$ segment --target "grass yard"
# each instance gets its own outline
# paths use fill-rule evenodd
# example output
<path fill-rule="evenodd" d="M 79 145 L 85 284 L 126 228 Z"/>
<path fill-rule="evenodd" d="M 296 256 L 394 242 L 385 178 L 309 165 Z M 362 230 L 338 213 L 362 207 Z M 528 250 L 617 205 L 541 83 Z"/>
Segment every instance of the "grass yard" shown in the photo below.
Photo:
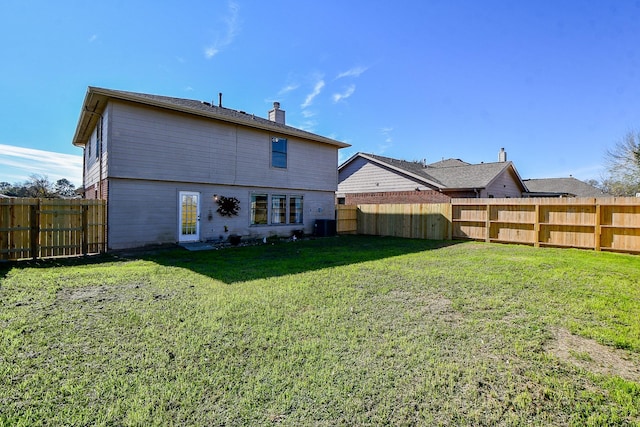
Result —
<path fill-rule="evenodd" d="M 338 237 L 200 252 L 178 250 L 77 260 L 0 265 L 0 426 L 75 425 L 315 425 L 474 425 L 640 425 L 640 256 L 471 242 L 442 242 L 359 236 Z"/>

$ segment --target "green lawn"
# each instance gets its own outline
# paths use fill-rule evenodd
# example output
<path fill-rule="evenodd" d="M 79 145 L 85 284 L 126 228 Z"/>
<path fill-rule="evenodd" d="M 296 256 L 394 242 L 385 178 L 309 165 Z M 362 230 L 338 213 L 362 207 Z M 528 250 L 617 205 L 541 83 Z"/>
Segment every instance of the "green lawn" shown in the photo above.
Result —
<path fill-rule="evenodd" d="M 640 425 L 640 256 L 469 242 L 441 242 L 358 236 L 345 236 L 198 252 L 180 250 L 76 260 L 0 265 L 0 425 L 325 425 Z"/>

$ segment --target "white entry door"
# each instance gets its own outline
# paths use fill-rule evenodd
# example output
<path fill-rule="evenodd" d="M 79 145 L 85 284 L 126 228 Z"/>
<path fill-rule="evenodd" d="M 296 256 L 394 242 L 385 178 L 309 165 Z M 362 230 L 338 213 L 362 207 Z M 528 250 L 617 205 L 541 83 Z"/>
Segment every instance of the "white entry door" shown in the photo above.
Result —
<path fill-rule="evenodd" d="M 200 210 L 199 201 L 200 197 L 200 193 L 196 192 L 179 192 L 179 242 L 198 241 L 199 239 Z"/>

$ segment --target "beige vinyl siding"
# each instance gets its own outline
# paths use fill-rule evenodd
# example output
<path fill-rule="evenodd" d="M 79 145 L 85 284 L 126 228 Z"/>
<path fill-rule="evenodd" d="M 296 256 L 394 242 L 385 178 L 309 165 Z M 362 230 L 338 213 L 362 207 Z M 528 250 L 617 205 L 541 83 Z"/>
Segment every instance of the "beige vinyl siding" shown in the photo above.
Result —
<path fill-rule="evenodd" d="M 481 192 L 481 197 L 487 197 L 491 196 L 495 198 L 521 198 L 523 190 L 518 184 L 517 178 L 511 170 L 512 169 L 505 169 L 494 181 L 490 183 L 488 187 Z"/>
<path fill-rule="evenodd" d="M 84 150 L 84 155 L 85 159 L 84 163 L 85 171 L 84 187 L 87 188 L 93 185 L 97 185 L 100 179 L 100 165 L 102 168 L 102 178 L 104 179 L 107 174 L 107 160 L 108 151 L 107 142 L 109 138 L 108 120 L 109 112 L 107 108 L 102 115 L 103 119 L 102 139 L 101 146 L 98 145 L 96 127 L 93 128 L 89 141 Z M 100 164 L 100 157 L 96 155 L 96 150 L 101 148 L 102 156 L 102 161 Z"/>
<path fill-rule="evenodd" d="M 200 241 L 225 239 L 231 234 L 239 234 L 245 238 L 260 239 L 274 235 L 287 236 L 294 230 L 303 230 L 307 234 L 313 233 L 316 219 L 334 219 L 334 196 L 333 192 L 313 191 L 289 191 L 278 188 L 248 187 L 197 184 L 182 182 L 160 182 L 144 180 L 112 179 L 110 183 L 109 196 L 109 224 L 115 224 L 108 228 L 108 249 L 119 249 L 137 247 L 148 245 L 174 243 L 178 241 L 178 200 L 180 191 L 200 192 Z M 249 225 L 250 195 L 255 192 L 273 194 L 299 195 L 303 197 L 303 224 L 297 224 L 253 226 Z M 213 199 L 214 194 L 238 198 L 240 205 L 239 215 L 232 217 L 223 217 L 216 212 L 217 205 Z M 226 225 L 228 231 L 223 230 Z"/>
<path fill-rule="evenodd" d="M 340 181 L 337 194 L 340 195 L 347 193 L 360 193 L 377 192 L 400 191 L 413 191 L 418 187 L 420 190 L 431 189 L 422 183 L 402 175 L 398 172 L 389 170 L 366 160 L 367 159 L 358 158 L 343 168 L 340 172 Z"/>
<path fill-rule="evenodd" d="M 238 145 L 237 166 L 237 174 L 234 181 L 235 184 L 252 186 L 258 183 L 265 186 L 292 189 L 304 189 L 335 192 L 337 188 L 337 150 L 333 147 L 324 144 L 306 141 L 281 134 L 238 128 L 238 139 L 243 142 Z M 277 168 L 271 167 L 271 136 L 283 137 L 287 139 L 287 168 Z"/>
<path fill-rule="evenodd" d="M 303 140 L 285 135 L 273 135 L 267 131 L 257 130 L 191 116 L 119 102 L 113 102 L 109 177 L 235 185 L 261 185 L 266 187 L 299 188 L 314 190 L 335 191 L 337 184 L 337 151 L 335 147 Z M 284 169 L 270 168 L 270 136 L 280 136 L 288 139 L 288 167 Z"/>

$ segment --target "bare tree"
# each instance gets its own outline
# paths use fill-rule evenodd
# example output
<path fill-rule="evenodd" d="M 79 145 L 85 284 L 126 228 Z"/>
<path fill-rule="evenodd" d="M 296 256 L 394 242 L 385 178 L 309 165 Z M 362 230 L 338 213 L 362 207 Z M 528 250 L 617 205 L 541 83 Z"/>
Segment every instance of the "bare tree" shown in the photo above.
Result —
<path fill-rule="evenodd" d="M 611 194 L 618 196 L 633 196 L 640 192 L 640 132 L 632 132 L 627 133 L 612 149 L 607 150 L 605 158 L 607 171 L 608 175 L 602 179 L 602 187 Z"/>
<path fill-rule="evenodd" d="M 55 198 L 56 196 L 53 184 L 46 175 L 32 174 L 29 179 L 25 183 L 25 185 L 28 189 L 29 197 L 46 198 Z"/>
<path fill-rule="evenodd" d="M 28 180 L 12 184 L 4 181 L 0 182 L 0 194 L 16 197 L 49 198 L 74 198 L 79 196 L 75 190 L 75 186 L 68 179 L 62 178 L 55 182 L 55 184 L 50 181 L 46 175 L 42 175 L 32 174 Z"/>

